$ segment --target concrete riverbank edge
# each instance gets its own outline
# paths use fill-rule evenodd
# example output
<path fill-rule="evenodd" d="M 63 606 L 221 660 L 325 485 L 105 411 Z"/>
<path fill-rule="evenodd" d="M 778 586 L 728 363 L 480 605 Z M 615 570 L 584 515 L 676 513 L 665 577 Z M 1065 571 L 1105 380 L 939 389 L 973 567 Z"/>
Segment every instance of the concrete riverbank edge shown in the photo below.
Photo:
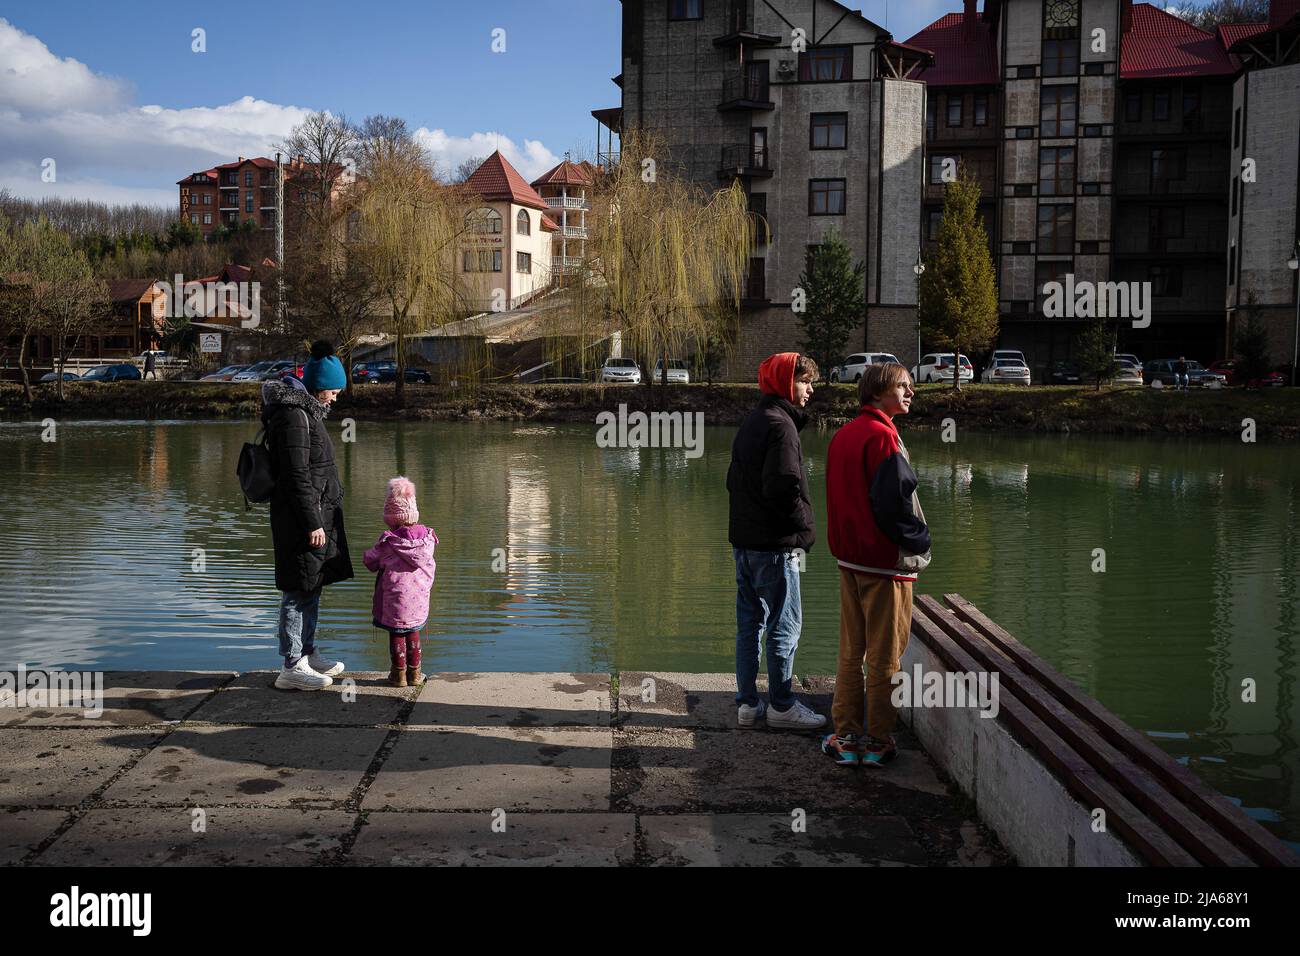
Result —
<path fill-rule="evenodd" d="M 379 673 L 345 674 L 330 690 L 310 694 L 274 690 L 274 672 L 105 672 L 103 714 L 36 706 L 0 710 L 0 866 L 229 865 L 809 865 L 994 866 L 1015 863 L 962 794 L 904 728 L 900 729 L 900 757 L 885 770 L 841 769 L 819 752 L 817 734 L 735 727 L 733 675 L 623 672 L 617 674 L 519 673 L 434 674 L 422 688 L 391 689 Z M 806 676 L 797 688 L 818 711 L 828 714 L 833 680 Z"/>
<path fill-rule="evenodd" d="M 1300 389 L 1196 389 L 1186 392 L 1140 388 L 1094 389 L 1071 386 L 965 386 L 960 393 L 941 385 L 921 386 L 905 425 L 909 430 L 937 430 L 950 418 L 959 430 L 980 431 L 1114 434 L 1160 436 L 1218 436 L 1240 441 L 1249 421 L 1257 442 L 1300 440 Z M 527 385 L 494 384 L 468 388 L 409 386 L 403 407 L 397 407 L 392 385 L 358 386 L 343 395 L 330 414 L 332 419 L 412 421 L 517 421 L 594 423 L 596 414 L 626 405 L 629 411 L 701 412 L 705 426 L 736 426 L 760 396 L 755 386 L 733 384 L 673 386 Z M 256 419 L 260 414 L 260 387 L 254 383 L 138 382 L 67 384 L 64 402 L 58 402 L 53 383 L 35 387 L 31 406 L 24 404 L 21 385 L 0 382 L 0 416 L 7 420 L 172 419 Z M 837 426 L 858 412 L 855 386 L 819 384 L 807 410 L 814 425 Z"/>

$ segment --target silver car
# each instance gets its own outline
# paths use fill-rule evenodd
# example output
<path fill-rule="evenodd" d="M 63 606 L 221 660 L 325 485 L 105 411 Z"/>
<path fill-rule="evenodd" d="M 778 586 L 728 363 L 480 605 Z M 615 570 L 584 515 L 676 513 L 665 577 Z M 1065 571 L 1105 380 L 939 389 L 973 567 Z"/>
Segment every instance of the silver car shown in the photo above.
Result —
<path fill-rule="evenodd" d="M 670 359 L 667 364 L 667 382 L 673 384 L 689 384 L 690 378 L 686 365 L 682 360 Z M 659 359 L 656 363 L 651 379 L 652 383 L 662 382 L 664 361 Z"/>
<path fill-rule="evenodd" d="M 635 361 L 630 358 L 620 358 L 610 357 L 605 362 L 600 374 L 600 382 L 605 383 L 620 383 L 641 384 L 641 370 Z"/>

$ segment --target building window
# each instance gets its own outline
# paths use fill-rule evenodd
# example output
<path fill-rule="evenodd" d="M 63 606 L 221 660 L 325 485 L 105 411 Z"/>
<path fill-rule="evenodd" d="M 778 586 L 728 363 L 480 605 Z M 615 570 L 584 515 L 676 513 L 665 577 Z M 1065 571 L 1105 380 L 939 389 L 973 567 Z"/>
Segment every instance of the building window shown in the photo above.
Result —
<path fill-rule="evenodd" d="M 1033 194 L 1033 188 L 1032 184 L 1014 184 L 1013 189 L 1013 195 L 1016 197 L 1031 197 Z"/>
<path fill-rule="evenodd" d="M 668 0 L 668 20 L 696 20 L 702 18 L 702 6 L 703 0 Z"/>
<path fill-rule="evenodd" d="M 245 171 L 245 181 L 244 185 L 247 187 L 250 187 L 254 185 L 254 177 L 252 171 Z"/>
<path fill-rule="evenodd" d="M 206 193 L 202 195 L 202 205 L 211 205 L 212 201 L 212 197 L 211 194 L 206 194 Z"/>
<path fill-rule="evenodd" d="M 1063 282 L 1066 274 L 1074 270 L 1071 262 L 1037 262 L 1035 270 L 1036 295 L 1038 311 L 1042 312 L 1045 295 L 1044 290 L 1046 285 L 1052 282 Z"/>
<path fill-rule="evenodd" d="M 489 249 L 487 250 L 467 250 L 463 252 L 463 271 L 468 273 L 473 272 L 502 272 L 502 249 Z"/>
<path fill-rule="evenodd" d="M 1085 137 L 1098 137 L 1102 135 L 1102 127 L 1099 125 L 1086 125 L 1082 127 L 1082 135 Z"/>
<path fill-rule="evenodd" d="M 800 54 L 799 67 L 799 82 L 821 82 L 849 80 L 852 76 L 852 47 L 844 46 L 811 48 Z"/>
<path fill-rule="evenodd" d="M 1234 176 L 1232 183 L 1231 194 L 1231 216 L 1236 216 L 1238 212 L 1239 186 L 1239 177 Z"/>
<path fill-rule="evenodd" d="M 960 163 L 960 156 L 931 155 L 929 159 L 929 183 L 933 185 L 941 184 L 945 182 L 943 174 L 946 162 L 954 170 Z"/>
<path fill-rule="evenodd" d="M 847 145 L 847 113 L 813 113 L 811 117 L 810 149 L 844 149 Z"/>
<path fill-rule="evenodd" d="M 1040 254 L 1069 253 L 1073 252 L 1074 234 L 1073 205 L 1061 203 L 1040 205 L 1038 209 L 1038 228 L 1037 232 L 1038 250 Z"/>
<path fill-rule="evenodd" d="M 1158 252 L 1167 251 L 1167 240 L 1183 238 L 1184 222 L 1184 209 L 1180 206 L 1150 206 L 1149 211 L 1149 251 Z"/>
<path fill-rule="evenodd" d="M 531 274 L 531 267 L 532 257 L 530 253 L 522 252 L 517 252 L 516 257 L 516 271 L 520 273 Z"/>
<path fill-rule="evenodd" d="M 1234 112 L 1233 133 L 1233 149 L 1240 147 L 1241 133 L 1241 107 L 1237 107 Z"/>
<path fill-rule="evenodd" d="M 1091 76 L 1104 75 L 1105 71 L 1103 63 L 1088 63 L 1084 65 L 1084 73 Z"/>
<path fill-rule="evenodd" d="M 1034 78 L 1036 75 L 1036 66 L 1032 65 L 1017 66 L 1016 78 Z"/>
<path fill-rule="evenodd" d="M 1167 88 L 1158 89 L 1153 92 L 1153 119 L 1156 121 L 1168 121 L 1170 113 L 1170 92 Z"/>
<path fill-rule="evenodd" d="M 252 191 L 245 194 L 245 212 L 250 213 L 254 212 L 255 204 L 255 195 Z"/>
<path fill-rule="evenodd" d="M 927 210 L 926 241 L 937 241 L 939 229 L 939 225 L 942 217 L 942 209 Z"/>
<path fill-rule="evenodd" d="M 204 213 L 203 216 L 203 225 L 212 225 L 212 213 Z"/>
<path fill-rule="evenodd" d="M 1031 243 L 1026 241 L 1017 241 L 1012 243 L 1012 254 L 1031 254 Z"/>
<path fill-rule="evenodd" d="M 1149 267 L 1148 278 L 1151 284 L 1151 295 L 1162 297 L 1176 297 L 1181 295 L 1182 288 L 1182 266 L 1171 264 L 1154 264 Z"/>
<path fill-rule="evenodd" d="M 1185 152 L 1180 149 L 1152 149 L 1150 168 L 1150 191 L 1154 193 L 1168 192 L 1170 183 L 1183 180 L 1185 173 Z"/>
<path fill-rule="evenodd" d="M 1077 106 L 1077 87 L 1071 86 L 1044 86 L 1041 90 L 1040 119 L 1041 126 L 1040 133 L 1044 138 L 1059 137 L 1071 137 L 1075 135 Z"/>
<path fill-rule="evenodd" d="M 1074 191 L 1075 161 L 1075 151 L 1073 147 L 1044 147 L 1039 150 L 1039 196 L 1065 196 L 1072 195 Z"/>
<path fill-rule="evenodd" d="M 988 93 L 976 93 L 973 98 L 973 124 L 977 127 L 982 127 L 987 125 L 988 121 Z"/>
<path fill-rule="evenodd" d="M 1072 39 L 1046 39 L 1043 44 L 1043 77 L 1076 76 L 1079 71 L 1079 42 L 1077 37 Z"/>
<path fill-rule="evenodd" d="M 481 207 L 470 214 L 466 219 L 466 227 L 468 232 L 475 234 L 500 234 L 502 230 L 502 218 L 497 211 L 489 207 Z"/>
<path fill-rule="evenodd" d="M 1193 87 L 1185 87 L 1183 91 L 1182 102 L 1183 123 L 1187 129 L 1198 129 L 1201 121 L 1201 93 L 1199 88 Z"/>
<path fill-rule="evenodd" d="M 963 97 L 959 94 L 948 94 L 946 98 L 946 127 L 960 127 L 963 123 Z"/>
<path fill-rule="evenodd" d="M 1234 276 L 1236 273 L 1236 248 L 1233 244 L 1229 250 L 1229 259 L 1227 281 L 1229 285 L 1234 284 Z"/>
<path fill-rule="evenodd" d="M 197 225 L 199 221 L 199 215 L 196 213 L 190 213 L 190 220 L 191 224 Z"/>
<path fill-rule="evenodd" d="M 1125 95 L 1125 120 L 1128 122 L 1140 122 L 1142 118 L 1142 94 L 1139 92 L 1130 92 Z"/>
<path fill-rule="evenodd" d="M 746 299 L 760 301 L 766 299 L 765 278 L 765 258 L 755 257 L 749 260 L 749 268 L 746 278 Z"/>
<path fill-rule="evenodd" d="M 845 178 L 837 179 L 812 179 L 809 184 L 809 215 L 844 215 L 846 211 Z"/>
<path fill-rule="evenodd" d="M 1030 126 L 1024 126 L 1020 127 L 1016 127 L 1016 139 L 1032 139 L 1034 136 L 1034 127 Z"/>
<path fill-rule="evenodd" d="M 933 135 L 936 128 L 937 97 L 927 97 L 926 110 L 926 116 L 925 120 L 927 133 Z"/>
<path fill-rule="evenodd" d="M 1099 253 L 1099 243 L 1097 240 L 1080 242 L 1079 247 L 1080 254 L 1095 254 Z"/>
<path fill-rule="evenodd" d="M 1100 195 L 1100 184 L 1095 182 L 1087 182 L 1082 184 L 1081 182 L 1079 190 L 1082 195 Z"/>
<path fill-rule="evenodd" d="M 517 215 L 516 220 L 517 225 L 516 230 L 519 235 L 531 235 L 531 222 L 529 214 L 526 210 L 521 209 Z"/>

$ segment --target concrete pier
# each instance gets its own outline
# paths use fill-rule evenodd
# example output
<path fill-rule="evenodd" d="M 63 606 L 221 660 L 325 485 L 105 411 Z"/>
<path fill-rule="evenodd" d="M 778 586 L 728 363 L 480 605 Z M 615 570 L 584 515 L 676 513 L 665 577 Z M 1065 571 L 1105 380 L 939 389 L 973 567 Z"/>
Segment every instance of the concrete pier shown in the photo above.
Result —
<path fill-rule="evenodd" d="M 104 675 L 104 713 L 94 718 L 72 709 L 0 707 L 0 865 L 770 865 L 1001 865 L 1014 862 L 907 730 L 899 727 L 900 757 L 884 769 L 839 768 L 819 752 L 816 734 L 736 728 L 732 674 L 434 673 L 422 688 L 390 689 L 379 672 L 345 674 L 329 690 L 313 693 L 276 691 L 273 672 L 109 672 Z M 797 688 L 819 712 L 829 713 L 831 680 L 808 677 Z"/>

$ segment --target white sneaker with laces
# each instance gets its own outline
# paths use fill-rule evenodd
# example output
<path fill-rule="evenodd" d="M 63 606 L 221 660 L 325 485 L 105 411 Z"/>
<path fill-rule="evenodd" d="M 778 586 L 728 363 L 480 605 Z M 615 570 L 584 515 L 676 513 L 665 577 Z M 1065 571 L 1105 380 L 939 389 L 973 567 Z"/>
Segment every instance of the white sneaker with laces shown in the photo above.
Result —
<path fill-rule="evenodd" d="M 761 700 L 756 706 L 752 706 L 745 704 L 738 705 L 737 714 L 738 725 L 743 728 L 748 728 L 753 727 L 757 718 L 764 716 L 767 708 Z"/>
<path fill-rule="evenodd" d="M 825 723 L 825 717 L 812 711 L 797 700 L 787 711 L 780 711 L 774 708 L 769 709 L 767 717 L 767 725 L 771 728 L 810 730 L 823 727 Z"/>
<path fill-rule="evenodd" d="M 319 673 L 312 669 L 308 657 L 301 657 L 293 668 L 283 667 L 274 684 L 277 689 L 291 689 L 309 691 L 320 690 L 332 685 L 333 681 L 331 677 Z"/>
<path fill-rule="evenodd" d="M 343 673 L 345 669 L 344 663 L 326 659 L 314 650 L 307 660 L 312 670 L 326 677 L 333 678 Z"/>

